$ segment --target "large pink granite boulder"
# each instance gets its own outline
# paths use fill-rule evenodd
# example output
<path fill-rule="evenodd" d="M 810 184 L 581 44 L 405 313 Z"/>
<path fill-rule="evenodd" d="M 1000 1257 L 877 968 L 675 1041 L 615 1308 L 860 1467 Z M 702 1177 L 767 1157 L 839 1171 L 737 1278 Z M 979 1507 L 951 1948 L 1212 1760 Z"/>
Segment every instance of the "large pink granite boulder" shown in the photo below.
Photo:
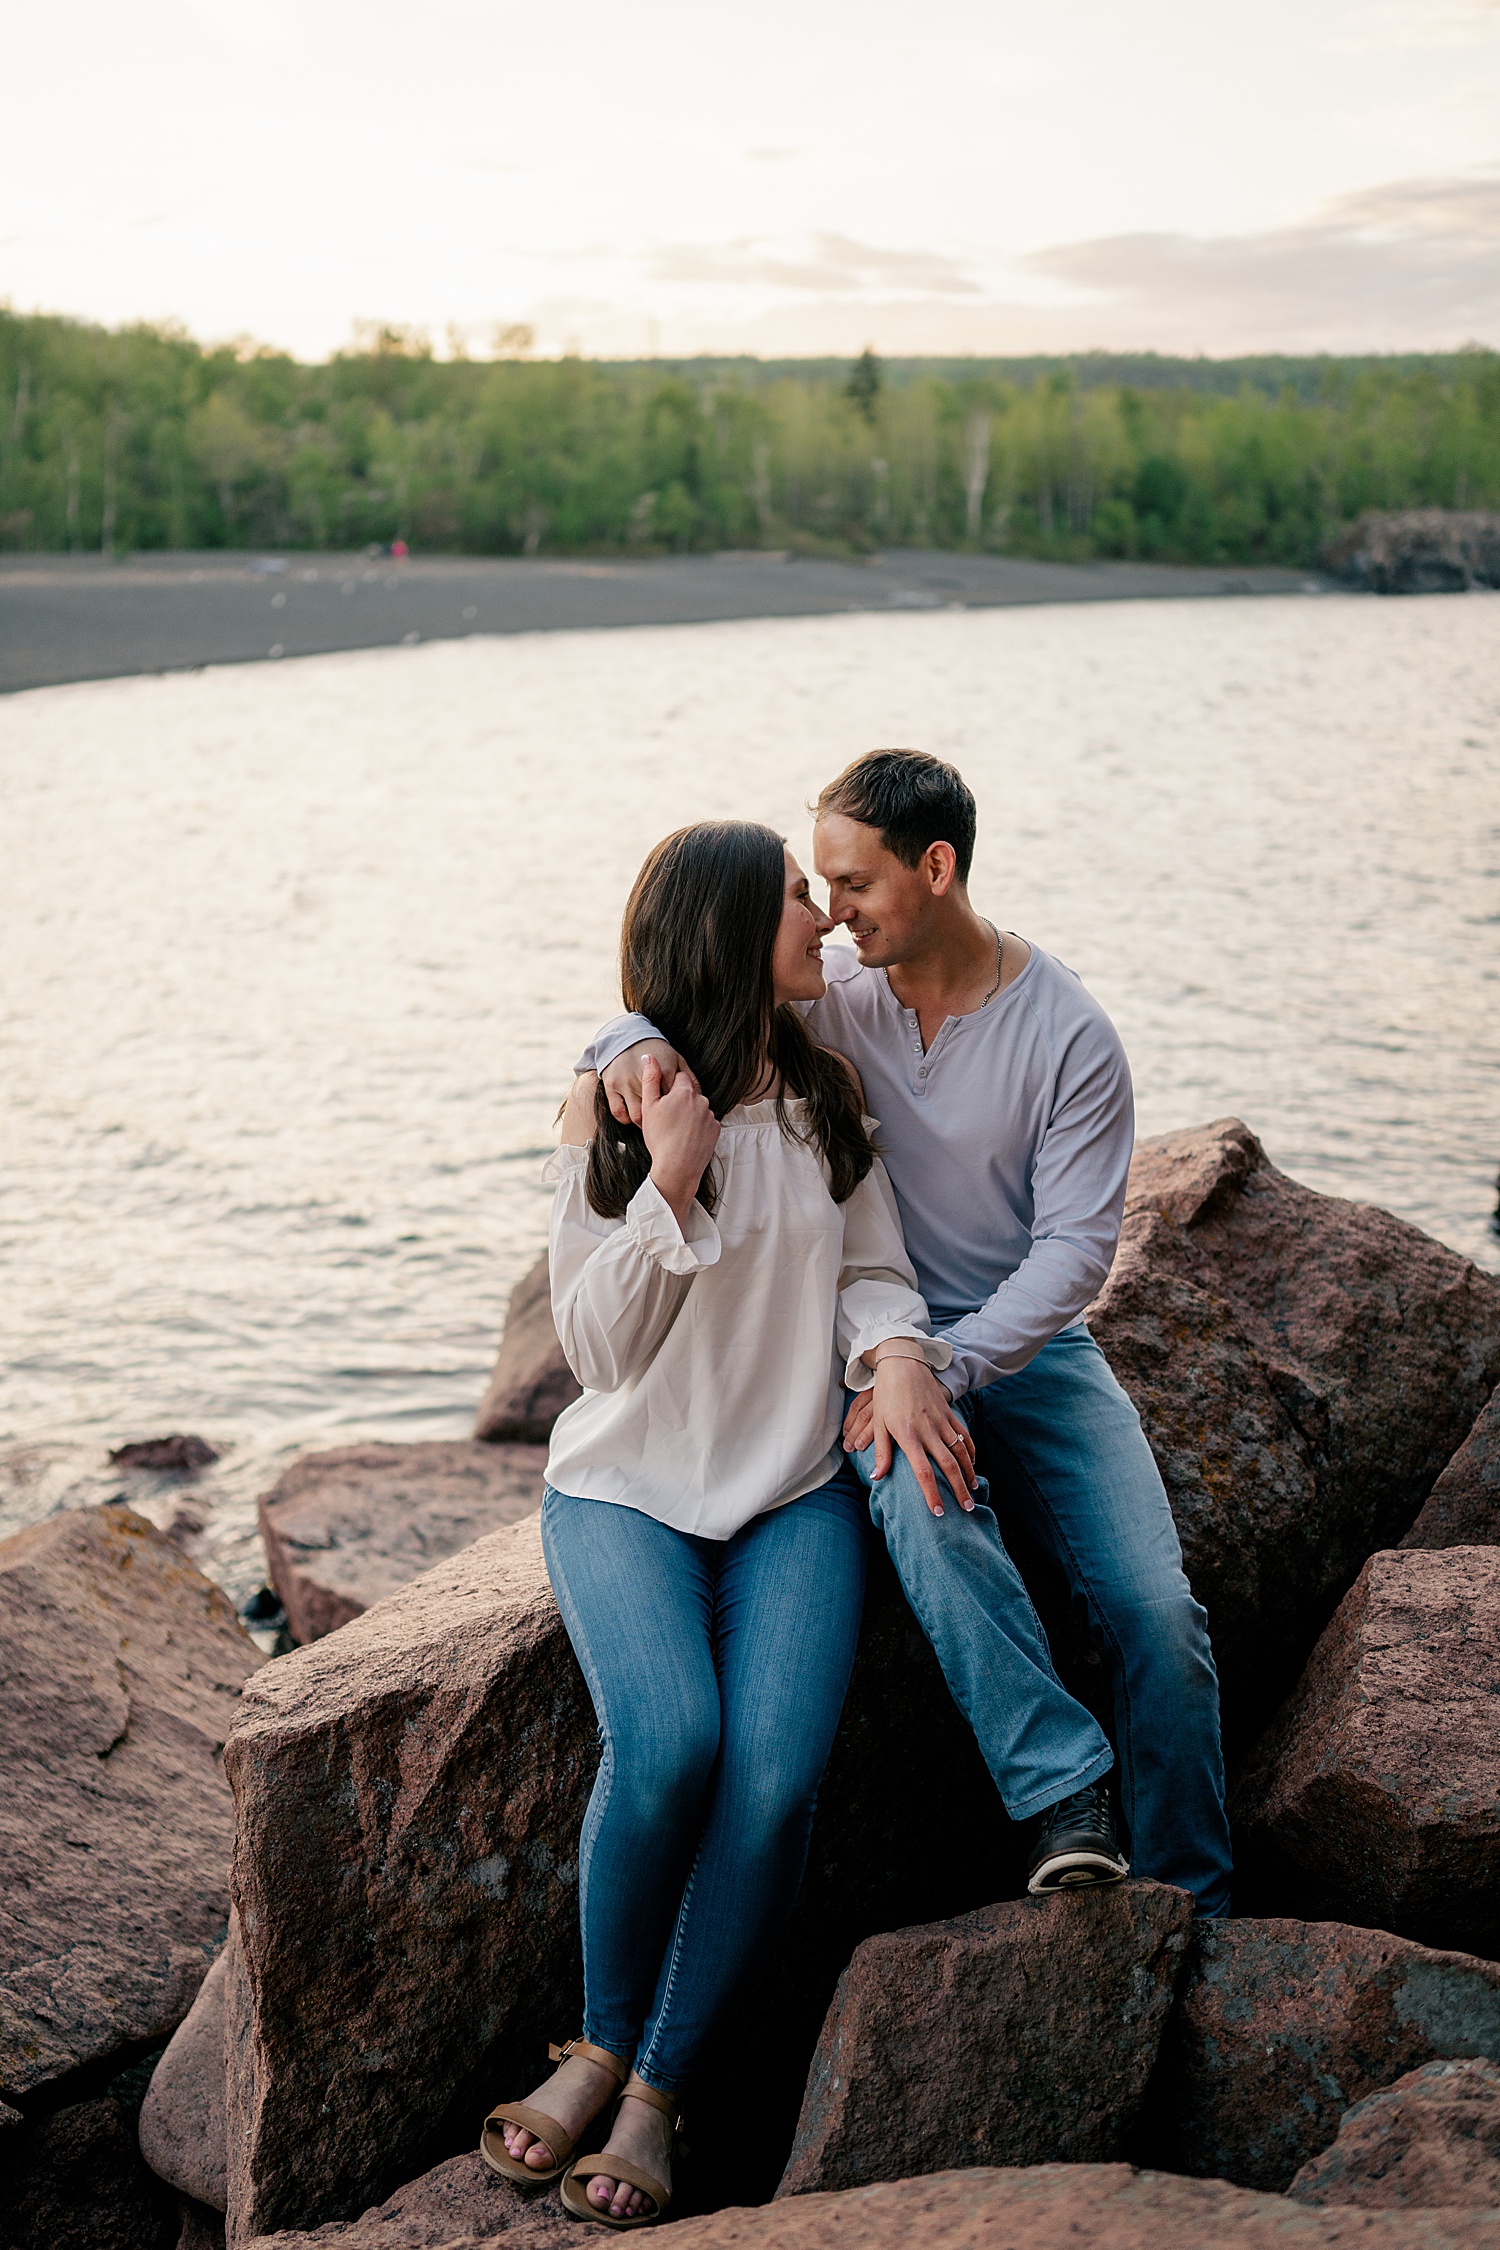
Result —
<path fill-rule="evenodd" d="M 1292 1685 L 1327 1618 L 1370 1554 L 1400 1539 L 1500 1377 L 1500 1281 L 1386 1211 L 1317 1194 L 1278 1173 L 1245 1125 L 1231 1119 L 1141 1142 L 1135 1155 L 1118 1257 L 1088 1322 L 1138 1409 L 1166 1483 L 1194 1589 L 1208 1610 L 1223 1688 L 1226 1741 L 1233 1750 L 1251 1738 Z"/>
<path fill-rule="evenodd" d="M 1345 2113 L 1333 2146 L 1301 2168 L 1287 2193 L 1305 2203 L 1378 2209 L 1454 2207 L 1500 2209 L 1500 2069 L 1487 2061 L 1432 2062 L 1354 2105 Z"/>
<path fill-rule="evenodd" d="M 1450 2209 L 1360 2212 L 1318 2209 L 1211 2180 L 1191 2180 L 1114 2163 L 968 2168 L 837 2193 L 808 2194 L 757 2208 L 727 2208 L 673 2222 L 668 2238 L 676 2250 L 1062 2250 L 1274 2250 L 1500 2250 L 1500 2213 Z M 259 2239 L 252 2250 L 556 2250 L 579 2235 L 554 2198 L 538 2197 L 503 2228 L 485 2236 L 460 2165 L 447 2166 L 354 2222 Z"/>
<path fill-rule="evenodd" d="M 497 1359 L 476 1420 L 474 1438 L 490 1443 L 512 1441 L 545 1445 L 558 1414 L 581 1395 L 581 1389 L 562 1352 L 551 1314 L 548 1260 L 545 1252 L 513 1289 Z"/>
<path fill-rule="evenodd" d="M 233 1815 L 221 1754 L 244 1685 L 264 1663 L 224 1596 L 148 1523 L 120 1506 L 57 1515 L 0 1542 L 0 2093 L 34 2105 L 51 2085 L 167 2038 L 186 2014 L 225 1935 Z"/>
<path fill-rule="evenodd" d="M 579 2224 L 563 2209 L 556 2189 L 520 2188 L 492 2172 L 475 2151 L 449 2159 L 406 2184 L 379 2205 L 344 2223 L 326 2223 L 309 2231 L 289 2230 L 257 2238 L 247 2250 L 466 2250 L 469 2245 L 499 2240 L 507 2250 L 579 2250 Z"/>
<path fill-rule="evenodd" d="M 1193 1905 L 1187 1894 L 1158 1884 L 1133 1882 L 1073 1895 L 1011 1901 L 933 1925 L 884 1933 L 863 1942 L 841 1978 L 812 2063 L 795 2141 L 778 2195 L 852 2187 L 970 2164 L 1108 2161 L 1126 2152 L 1137 2124 L 1183 1964 Z"/>
<path fill-rule="evenodd" d="M 542 1498 L 546 1453 L 541 1445 L 440 1442 L 372 1443 L 312 1453 L 296 1461 L 259 1503 L 259 1519 L 272 1584 L 283 1602 L 292 1639 L 303 1645 L 334 1631 L 450 1555 L 535 1511 Z"/>
<path fill-rule="evenodd" d="M 1459 1545 L 1500 1545 L 1500 1394 L 1495 1395 L 1479 1416 L 1464 1442 L 1440 1475 L 1422 1510 L 1400 1544 L 1405 1548 L 1439 1549 Z"/>
<path fill-rule="evenodd" d="M 591 1712 L 547 1582 L 535 1519 L 490 1535 L 342 1629 L 270 1667 L 246 1702 L 226 1759 L 238 1809 L 233 1885 L 243 1952 L 229 1989 L 228 2196 L 232 2238 L 353 2215 L 419 2169 L 462 2089 L 476 2120 L 505 2083 L 532 2084 L 544 2040 L 576 2030 L 578 1959 L 575 1841 L 597 1753 Z M 498 2050 L 510 2070 L 481 2096 L 475 2068 Z"/>
<path fill-rule="evenodd" d="M 1458 1953 L 1433 1950 L 1379 1930 L 1288 1919 L 1243 1918 L 1198 1923 L 1194 1928 L 1178 2003 L 1163 2041 L 1159 2073 L 1151 2095 L 1153 2157 L 1174 2169 L 1265 2190 L 1284 2190 L 1303 2166 L 1330 2146 L 1349 2107 L 1432 2060 L 1477 2057 L 1500 2062 L 1500 1964 Z"/>
<path fill-rule="evenodd" d="M 1380 1553 L 1371 1558 L 1322 1637 L 1297 1688 L 1253 1754 L 1233 1795 L 1233 1813 L 1263 1895 L 1321 1915 L 1377 1925 L 1428 1942 L 1492 1955 L 1500 1948 L 1500 1547 Z"/>

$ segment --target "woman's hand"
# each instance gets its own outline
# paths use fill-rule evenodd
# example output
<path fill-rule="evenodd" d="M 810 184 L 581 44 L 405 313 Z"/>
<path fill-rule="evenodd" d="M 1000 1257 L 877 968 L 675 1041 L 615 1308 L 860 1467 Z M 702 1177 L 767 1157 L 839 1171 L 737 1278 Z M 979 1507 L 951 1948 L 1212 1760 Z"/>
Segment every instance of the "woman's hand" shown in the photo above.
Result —
<path fill-rule="evenodd" d="M 879 1356 L 874 1387 L 856 1394 L 845 1419 L 843 1449 L 853 1453 L 875 1444 L 874 1475 L 877 1481 L 890 1473 L 895 1448 L 905 1454 L 932 1515 L 940 1517 L 945 1511 L 933 1468 L 940 1470 L 963 1510 L 971 1512 L 976 1478 L 973 1441 L 966 1424 L 954 1408 L 947 1391 L 921 1359 Z"/>
<path fill-rule="evenodd" d="M 721 1128 L 690 1069 L 682 1063 L 667 1093 L 661 1092 L 662 1070 L 655 1056 L 648 1053 L 641 1064 L 641 1131 L 652 1160 L 650 1178 L 684 1229 L 704 1170 L 714 1152 Z"/>

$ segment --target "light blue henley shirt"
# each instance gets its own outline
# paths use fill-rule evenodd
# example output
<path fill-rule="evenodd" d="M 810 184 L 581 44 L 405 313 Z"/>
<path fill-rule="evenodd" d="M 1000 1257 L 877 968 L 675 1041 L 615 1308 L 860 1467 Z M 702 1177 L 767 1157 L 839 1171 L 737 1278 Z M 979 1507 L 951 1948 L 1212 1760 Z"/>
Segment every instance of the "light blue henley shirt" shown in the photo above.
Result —
<path fill-rule="evenodd" d="M 897 1198 L 905 1240 L 934 1329 L 953 1344 L 953 1362 L 941 1378 L 955 1397 L 1024 1367 L 1051 1337 L 1078 1321 L 1107 1276 L 1117 1246 L 1134 1137 L 1133 1090 L 1124 1049 L 1110 1020 L 1072 971 L 1034 945 L 1022 973 L 980 1010 L 946 1020 L 924 1053 L 916 1012 L 900 1006 L 883 970 L 864 968 L 847 945 L 824 950 L 827 993 L 806 1011 L 819 1042 L 849 1057 L 864 1083 L 867 1110 L 880 1120 L 878 1144 Z M 630 1044 L 656 1033 L 644 1017 L 620 1016 L 604 1027 L 575 1067 L 601 1070 Z"/>

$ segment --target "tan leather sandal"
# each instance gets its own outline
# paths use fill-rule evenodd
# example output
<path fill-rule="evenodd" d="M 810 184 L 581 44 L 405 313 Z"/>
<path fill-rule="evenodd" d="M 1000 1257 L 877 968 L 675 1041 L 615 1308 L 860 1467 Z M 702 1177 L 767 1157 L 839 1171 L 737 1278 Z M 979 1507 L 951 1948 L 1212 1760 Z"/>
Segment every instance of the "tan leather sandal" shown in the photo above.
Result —
<path fill-rule="evenodd" d="M 496 2172 L 519 2183 L 542 2184 L 558 2179 L 573 2160 L 577 2144 L 554 2118 L 526 2103 L 497 2106 L 486 2118 L 479 2145 L 482 2158 Z M 561 2046 L 549 2043 L 549 2059 L 561 2063 L 575 2054 L 610 2071 L 622 2086 L 631 2077 L 629 2062 L 578 2037 Z M 532 2167 L 512 2157 L 505 2146 L 501 2128 L 507 2124 L 520 2127 L 545 2144 L 553 2153 L 554 2163 L 549 2169 Z"/>
<path fill-rule="evenodd" d="M 618 2157 L 602 2155 L 578 2160 L 567 2169 L 559 2190 L 563 2206 L 575 2217 L 619 2230 L 653 2225 L 664 2217 L 672 2199 L 672 2190 L 643 2170 Z M 655 2210 L 632 2217 L 617 2217 L 589 2201 L 583 2184 L 597 2176 L 621 2181 L 654 2200 Z M 670 2119 L 674 2154 L 683 2123 L 674 2098 L 649 2085 L 632 2071 L 619 2099 L 641 2099 Z"/>

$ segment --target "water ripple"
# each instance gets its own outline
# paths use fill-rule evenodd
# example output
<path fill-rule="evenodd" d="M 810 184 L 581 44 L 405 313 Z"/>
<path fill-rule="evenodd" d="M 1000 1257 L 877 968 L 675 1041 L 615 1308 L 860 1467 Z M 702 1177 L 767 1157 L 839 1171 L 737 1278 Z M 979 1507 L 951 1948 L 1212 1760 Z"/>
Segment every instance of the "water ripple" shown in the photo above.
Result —
<path fill-rule="evenodd" d="M 483 1384 L 508 1287 L 543 1240 L 547 1199 L 535 1173 L 574 1054 L 613 998 L 617 918 L 641 854 L 665 829 L 696 816 L 761 816 L 806 846 L 808 797 L 852 754 L 878 743 L 915 742 L 958 760 L 981 799 L 976 902 L 1075 965 L 1116 1017 L 1133 1057 L 1143 1131 L 1234 1112 L 1252 1122 L 1281 1166 L 1324 1190 L 1381 1201 L 1492 1267 L 1500 1042 L 1493 929 L 1500 916 L 1500 596 L 1386 603 L 1345 597 L 842 617 L 480 640 L 38 691 L 0 703 L 6 875 L 0 890 L 0 1068 L 9 1114 L 0 1167 L 1 1532 L 65 1503 L 129 1490 L 162 1523 L 189 1509 L 205 1520 L 194 1550 L 238 1592 L 259 1581 L 253 1496 L 295 1449 L 361 1437 L 461 1435 Z M 203 1431 L 225 1456 L 198 1488 L 111 1472 L 104 1448 L 175 1427 Z"/>

